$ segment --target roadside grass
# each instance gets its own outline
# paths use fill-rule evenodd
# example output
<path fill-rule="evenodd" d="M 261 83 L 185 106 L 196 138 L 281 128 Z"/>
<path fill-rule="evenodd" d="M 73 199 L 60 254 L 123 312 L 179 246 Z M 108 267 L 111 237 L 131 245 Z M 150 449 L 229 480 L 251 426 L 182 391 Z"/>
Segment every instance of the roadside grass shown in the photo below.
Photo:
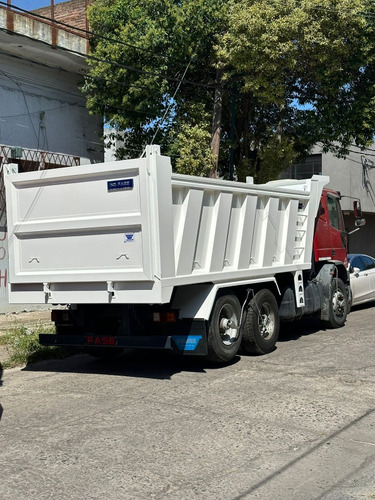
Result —
<path fill-rule="evenodd" d="M 32 327 L 23 325 L 16 324 L 6 330 L 4 334 L 0 335 L 0 345 L 4 345 L 8 354 L 7 359 L 2 362 L 2 368 L 11 368 L 22 365 L 26 365 L 40 360 L 62 358 L 67 357 L 68 353 L 61 347 L 40 346 L 38 339 L 39 334 L 44 333 L 52 333 L 50 326 L 38 324 Z"/>

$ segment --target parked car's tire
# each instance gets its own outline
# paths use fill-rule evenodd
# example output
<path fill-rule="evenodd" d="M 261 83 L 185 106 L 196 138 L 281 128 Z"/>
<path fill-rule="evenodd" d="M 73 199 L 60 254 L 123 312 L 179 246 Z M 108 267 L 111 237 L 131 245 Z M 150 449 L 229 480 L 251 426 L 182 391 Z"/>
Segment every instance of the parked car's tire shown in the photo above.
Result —
<path fill-rule="evenodd" d="M 272 292 L 266 289 L 262 289 L 252 298 L 245 312 L 245 316 L 243 322 L 242 346 L 245 352 L 252 354 L 266 354 L 273 351 L 275 348 L 279 333 L 280 322 L 277 302 Z"/>
<path fill-rule="evenodd" d="M 208 352 L 207 359 L 217 363 L 223 363 L 231 361 L 236 355 L 241 344 L 241 331 L 240 327 L 241 309 L 239 301 L 235 295 L 224 295 L 218 297 L 214 305 L 209 324 L 208 339 Z"/>

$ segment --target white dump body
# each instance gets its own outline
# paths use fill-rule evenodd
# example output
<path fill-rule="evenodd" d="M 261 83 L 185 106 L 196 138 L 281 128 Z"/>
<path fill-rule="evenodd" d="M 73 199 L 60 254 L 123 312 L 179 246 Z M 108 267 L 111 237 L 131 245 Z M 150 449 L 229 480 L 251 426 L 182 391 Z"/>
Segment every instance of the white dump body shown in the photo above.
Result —
<path fill-rule="evenodd" d="M 323 186 L 329 181 L 328 177 L 314 176 L 311 180 L 295 181 L 280 181 L 259 185 L 173 174 L 169 158 L 160 156 L 158 146 L 148 147 L 146 158 L 9 175 L 5 178 L 8 224 L 10 301 L 20 303 L 164 303 L 169 301 L 175 286 L 202 283 L 229 283 L 271 277 L 280 272 L 293 272 L 311 267 L 314 223 Z"/>

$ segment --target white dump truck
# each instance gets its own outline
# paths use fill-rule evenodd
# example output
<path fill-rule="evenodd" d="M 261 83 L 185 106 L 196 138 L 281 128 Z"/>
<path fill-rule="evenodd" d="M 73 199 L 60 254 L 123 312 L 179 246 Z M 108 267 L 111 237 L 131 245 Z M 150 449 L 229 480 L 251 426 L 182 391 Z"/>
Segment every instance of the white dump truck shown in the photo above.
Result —
<path fill-rule="evenodd" d="M 251 178 L 245 183 L 176 174 L 172 172 L 170 158 L 161 155 L 159 146 L 148 146 L 144 158 L 7 175 L 5 179 L 6 189 L 9 254 L 9 293 L 11 303 L 67 305 L 51 312 L 57 333 L 40 335 L 40 342 L 45 345 L 61 345 L 84 349 L 96 355 L 116 354 L 124 348 L 163 349 L 182 354 L 202 355 L 215 362 L 229 362 L 242 346 L 244 352 L 263 354 L 273 351 L 278 337 L 280 320 L 291 320 L 306 315 L 318 315 L 325 324 L 334 328 L 344 325 L 350 303 L 350 290 L 346 264 L 347 240 L 338 193 L 324 189 L 330 178 L 316 175 L 307 180 L 283 180 L 255 186 Z"/>

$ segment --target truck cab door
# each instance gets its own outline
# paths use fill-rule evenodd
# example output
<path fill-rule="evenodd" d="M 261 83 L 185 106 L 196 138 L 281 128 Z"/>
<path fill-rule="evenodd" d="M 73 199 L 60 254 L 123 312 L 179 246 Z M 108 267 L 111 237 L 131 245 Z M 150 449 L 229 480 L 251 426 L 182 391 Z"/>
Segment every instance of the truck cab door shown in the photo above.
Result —
<path fill-rule="evenodd" d="M 327 192 L 327 206 L 330 229 L 329 233 L 331 259 L 345 262 L 347 257 L 347 240 L 348 236 L 345 230 L 344 221 L 342 212 L 338 197 Z"/>
<path fill-rule="evenodd" d="M 329 260 L 339 260 L 346 263 L 347 247 L 347 234 L 345 230 L 343 217 L 339 201 L 339 197 L 333 193 L 326 192 L 322 196 L 317 217 L 314 238 L 314 252 L 316 261 Z"/>

